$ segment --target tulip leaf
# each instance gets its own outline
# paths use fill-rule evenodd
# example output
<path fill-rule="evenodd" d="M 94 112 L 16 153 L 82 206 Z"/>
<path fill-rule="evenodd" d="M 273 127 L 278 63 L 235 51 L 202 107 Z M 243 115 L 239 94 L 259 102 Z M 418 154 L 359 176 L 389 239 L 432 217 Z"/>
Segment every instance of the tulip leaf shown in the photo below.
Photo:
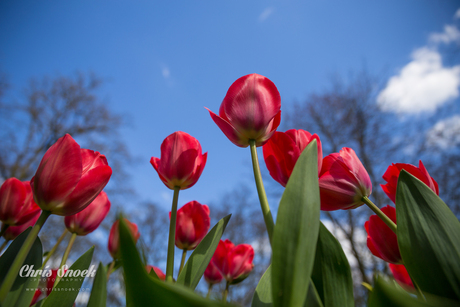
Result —
<path fill-rule="evenodd" d="M 308 289 L 307 296 L 304 305 L 304 307 L 323 307 L 323 304 L 314 284 L 311 280 Z"/>
<path fill-rule="evenodd" d="M 422 182 L 404 170 L 399 175 L 396 197 L 397 223 L 397 231 L 398 243 L 405 266 L 410 275 L 422 291 L 439 296 L 456 300 L 460 300 L 460 222 L 442 200 L 428 187 Z"/>
<path fill-rule="evenodd" d="M 317 245 L 314 266 L 311 278 L 325 307 L 340 306 L 346 307 L 349 306 L 354 306 L 353 285 L 350 266 L 340 244 L 337 240 L 321 222 Z"/>
<path fill-rule="evenodd" d="M 63 276 L 54 288 L 48 297 L 44 300 L 43 307 L 52 307 L 56 306 L 65 307 L 72 307 L 79 292 L 82 284 L 84 280 L 84 278 L 80 276 L 70 276 L 70 272 L 77 272 L 82 273 L 89 268 L 92 258 L 94 250 L 94 245 L 78 259 L 76 260 L 66 273 L 69 276 Z"/>
<path fill-rule="evenodd" d="M 272 299 L 273 301 L 272 291 L 271 278 L 271 266 L 269 266 L 259 281 L 254 293 L 251 306 L 254 307 L 269 307 L 273 306 Z"/>
<path fill-rule="evenodd" d="M 184 285 L 192 289 L 195 289 L 204 273 L 216 249 L 231 216 L 231 214 L 221 219 L 215 226 L 214 226 L 195 249 L 189 258 L 177 280 L 177 283 Z"/>
<path fill-rule="evenodd" d="M 303 306 L 307 294 L 314 261 L 320 222 L 320 201 L 319 197 L 317 147 L 316 140 L 313 140 L 301 154 L 294 168 L 280 202 L 273 237 L 272 281 L 274 306 Z"/>
<path fill-rule="evenodd" d="M 119 236 L 120 234 L 120 246 L 126 289 L 127 307 L 134 307 L 155 306 L 170 307 L 189 307 L 210 306 L 223 307 L 232 305 L 203 298 L 185 286 L 175 283 L 164 282 L 149 276 L 142 262 L 131 234 L 123 219 L 120 219 Z"/>
<path fill-rule="evenodd" d="M 29 306 L 33 298 L 35 291 L 30 289 L 36 289 L 38 285 L 41 276 L 33 277 L 26 277 L 27 273 L 27 265 L 34 270 L 40 269 L 42 262 L 42 245 L 40 239 L 37 237 L 23 264 L 25 270 L 23 273 L 24 277 L 17 276 L 12 288 L 5 299 L 4 306 Z M 29 228 L 19 235 L 11 244 L 0 259 L 0 280 L 3 280 L 18 252 L 31 230 L 31 228 Z"/>
<path fill-rule="evenodd" d="M 88 303 L 87 307 L 93 307 L 106 306 L 107 290 L 106 286 L 107 284 L 107 280 L 106 276 L 107 274 L 105 266 L 101 262 L 99 264 L 93 284 L 90 297 Z"/>

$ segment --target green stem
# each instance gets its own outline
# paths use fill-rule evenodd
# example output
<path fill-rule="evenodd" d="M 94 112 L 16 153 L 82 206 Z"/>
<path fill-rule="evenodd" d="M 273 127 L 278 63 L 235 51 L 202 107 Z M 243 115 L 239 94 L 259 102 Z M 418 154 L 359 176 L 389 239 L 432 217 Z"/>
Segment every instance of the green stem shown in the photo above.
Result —
<path fill-rule="evenodd" d="M 43 210 L 39 218 L 27 237 L 22 246 L 10 268 L 4 280 L 0 289 L 0 304 L 3 304 L 5 299 L 13 284 L 23 263 L 27 256 L 40 230 L 47 219 L 50 216 L 51 212 Z"/>
<path fill-rule="evenodd" d="M 178 199 L 180 187 L 176 186 L 174 189 L 173 201 L 172 204 L 170 224 L 168 244 L 167 262 L 166 273 L 166 281 L 173 281 L 174 259 L 175 236 L 176 225 L 177 209 Z"/>
<path fill-rule="evenodd" d="M 208 291 L 206 297 L 208 300 L 210 297 L 210 296 L 213 285 L 214 284 L 210 283 L 208 289 Z"/>
<path fill-rule="evenodd" d="M 2 237 L 6 231 L 10 226 L 11 225 L 5 225 L 1 228 L 3 228 L 0 232 L 0 237 Z"/>
<path fill-rule="evenodd" d="M 271 213 L 263 183 L 259 165 L 256 144 L 255 140 L 249 140 L 254 174 L 254 175 L 258 193 L 259 199 L 265 222 L 270 242 L 270 245 L 272 242 L 272 238 L 274 226 L 274 221 Z"/>
<path fill-rule="evenodd" d="M 67 233 L 67 229 L 64 229 L 64 230 L 62 234 L 59 238 L 56 243 L 53 247 L 48 253 L 46 258 L 43 263 L 41 268 L 42 270 L 44 269 L 47 262 L 48 262 L 51 257 L 55 252 L 62 241 L 65 237 Z"/>
<path fill-rule="evenodd" d="M 365 195 L 362 199 L 363 202 L 373 211 L 374 211 L 381 220 L 396 234 L 397 228 L 396 224 L 385 214 L 366 196 Z"/>
<path fill-rule="evenodd" d="M 226 283 L 226 287 L 223 293 L 223 302 L 225 303 L 227 302 L 227 298 L 229 290 L 229 282 L 227 281 Z"/>
<path fill-rule="evenodd" d="M 185 262 L 187 251 L 188 250 L 184 249 L 182 255 L 182 257 L 180 266 L 178 276 L 180 275 L 185 263 Z"/>
<path fill-rule="evenodd" d="M 58 273 L 59 273 L 59 270 L 63 276 L 64 273 L 63 268 L 67 260 L 71 249 L 77 236 L 77 234 L 76 233 L 72 233 L 72 235 L 70 239 L 67 247 L 62 258 Z M 55 288 L 61 278 L 59 275 L 60 274 L 57 274 L 55 282 L 53 286 L 53 288 Z"/>
<path fill-rule="evenodd" d="M 5 240 L 5 241 L 0 247 L 0 254 L 2 252 L 5 247 L 6 247 L 9 241 L 10 240 Z"/>
<path fill-rule="evenodd" d="M 107 273 L 106 279 L 108 282 L 109 278 L 109 277 L 111 274 L 115 264 L 115 260 L 113 260 L 110 264 L 108 268 Z"/>

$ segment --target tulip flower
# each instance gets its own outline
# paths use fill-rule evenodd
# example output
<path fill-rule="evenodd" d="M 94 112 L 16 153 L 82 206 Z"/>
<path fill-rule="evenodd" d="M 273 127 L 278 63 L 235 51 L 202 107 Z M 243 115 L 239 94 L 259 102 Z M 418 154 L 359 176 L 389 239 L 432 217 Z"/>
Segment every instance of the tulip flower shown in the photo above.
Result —
<path fill-rule="evenodd" d="M 4 224 L 12 226 L 17 226 L 28 222 L 41 212 L 40 208 L 34 201 L 31 187 L 29 181 L 21 181 L 15 178 L 8 178 L 2 185 L 0 189 L 0 219 Z"/>
<path fill-rule="evenodd" d="M 62 216 L 72 215 L 79 212 L 85 208 L 93 201 L 106 185 L 111 177 L 112 171 L 108 165 L 105 157 L 99 153 L 88 149 L 82 149 L 68 133 L 65 136 L 58 139 L 56 143 L 50 147 L 43 157 L 35 175 L 30 182 L 33 188 L 35 202 L 44 210 Z"/>
<path fill-rule="evenodd" d="M 150 162 L 156 171 L 157 171 L 160 178 L 167 187 L 173 190 L 177 186 L 182 190 L 192 187 L 198 180 L 205 166 L 207 158 L 207 153 L 202 154 L 202 149 L 200 144 L 197 139 L 184 132 L 178 131 L 168 136 L 161 145 L 161 159 L 154 157 L 151 158 Z"/>
<path fill-rule="evenodd" d="M 164 281 L 166 277 L 166 276 L 162 271 L 160 268 L 150 265 L 147 265 L 146 268 L 148 274 L 149 272 L 150 274 L 151 270 L 155 270 L 154 271 L 159 278 L 160 280 Z"/>
<path fill-rule="evenodd" d="M 381 187 L 390 199 L 395 203 L 396 196 L 396 192 L 397 184 L 400 172 L 403 169 L 411 174 L 420 180 L 424 183 L 434 192 L 439 196 L 439 190 L 437 182 L 431 177 L 426 169 L 420 159 L 418 168 L 415 166 L 410 164 L 398 163 L 390 165 L 382 177 L 388 183 L 384 185 L 381 183 Z"/>
<path fill-rule="evenodd" d="M 120 253 L 119 248 L 120 244 L 119 239 L 119 220 L 118 220 L 114 222 L 110 231 L 108 243 L 108 249 L 111 255 L 114 259 L 119 259 L 120 257 Z M 132 223 L 126 219 L 124 219 L 125 222 L 132 235 L 135 242 L 137 242 L 140 236 L 137 225 L 133 223 Z"/>
<path fill-rule="evenodd" d="M 221 239 L 212 258 L 212 262 L 229 284 L 232 284 L 240 282 L 248 276 L 254 267 L 253 261 L 254 255 L 254 251 L 251 245 L 245 244 L 241 244 L 236 246 L 228 239 L 224 241 Z"/>
<path fill-rule="evenodd" d="M 18 226 L 10 226 L 7 228 L 5 227 L 8 225 L 4 224 L 2 225 L 2 229 L 3 237 L 8 241 L 13 240 L 28 228 L 34 226 L 40 215 L 40 210 L 38 206 L 37 207 L 39 210 L 35 212 L 35 215 L 31 217 L 31 219 L 23 224 L 22 224 Z"/>
<path fill-rule="evenodd" d="M 222 274 L 220 272 L 213 262 L 214 261 L 210 261 L 204 273 L 204 277 L 207 283 L 211 285 L 216 284 L 221 282 L 223 278 Z"/>
<path fill-rule="evenodd" d="M 86 235 L 92 232 L 97 229 L 110 210 L 110 205 L 111 205 L 106 193 L 103 191 L 92 201 L 93 202 L 80 212 L 70 216 L 66 216 L 64 220 L 67 230 L 72 233 L 82 236 Z"/>
<path fill-rule="evenodd" d="M 240 147 L 246 147 L 250 145 L 250 140 L 254 140 L 257 146 L 262 146 L 268 141 L 280 124 L 281 114 L 281 100 L 280 95 L 276 87 L 272 81 L 265 77 L 257 74 L 250 74 L 237 79 L 230 87 L 220 107 L 218 116 L 207 108 L 213 120 L 231 142 Z"/>
<path fill-rule="evenodd" d="M 360 206 L 364 203 L 362 199 L 370 195 L 372 191 L 372 186 L 370 178 L 366 170 L 352 148 L 343 148 L 339 153 L 333 153 L 324 158 L 322 168 L 319 177 L 319 183 L 321 203 L 321 210 L 330 211 L 341 209 L 352 209 Z"/>
<path fill-rule="evenodd" d="M 35 305 L 38 301 L 42 293 L 43 292 L 39 289 L 36 289 L 36 290 L 33 297 L 31 302 L 30 305 L 31 306 Z"/>
<path fill-rule="evenodd" d="M 299 130 L 292 129 L 285 132 L 275 132 L 273 135 L 263 147 L 263 153 L 265 162 L 271 176 L 284 187 L 285 187 L 299 157 L 302 152 L 313 139 L 317 139 L 318 157 L 318 172 L 321 172 L 322 160 L 322 149 L 320 139 L 316 134 L 312 135 L 307 131 L 299 129 Z"/>
<path fill-rule="evenodd" d="M 401 287 L 408 289 L 408 290 L 415 289 L 415 288 L 405 266 L 401 264 L 391 264 L 390 262 L 389 267 L 395 279 Z"/>
<path fill-rule="evenodd" d="M 367 238 L 367 245 L 373 255 L 382 259 L 387 262 L 395 264 L 401 264 L 402 260 L 397 240 L 396 234 L 376 215 L 372 215 L 365 223 L 365 228 L 368 235 Z M 396 224 L 396 209 L 388 205 L 380 210 L 385 214 Z"/>
<path fill-rule="evenodd" d="M 191 201 L 177 211 L 177 217 L 175 239 L 175 245 L 179 248 L 185 250 L 194 250 L 208 232 L 210 225 L 210 211 L 207 205 L 203 205 L 196 201 Z"/>

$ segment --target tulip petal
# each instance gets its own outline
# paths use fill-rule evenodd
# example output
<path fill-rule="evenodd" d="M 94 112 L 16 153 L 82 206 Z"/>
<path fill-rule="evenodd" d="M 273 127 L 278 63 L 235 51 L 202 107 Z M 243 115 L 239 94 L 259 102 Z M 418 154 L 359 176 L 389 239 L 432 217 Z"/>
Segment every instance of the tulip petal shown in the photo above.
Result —
<path fill-rule="evenodd" d="M 244 148 L 249 146 L 249 139 L 239 132 L 228 122 L 208 109 L 206 108 L 209 112 L 213 120 L 230 141 L 236 145 Z"/>
<path fill-rule="evenodd" d="M 2 185 L 0 189 L 0 219 L 3 223 L 8 224 L 15 224 L 18 214 L 26 199 L 27 193 L 26 189 L 21 181 L 15 178 L 8 178 Z"/>
<path fill-rule="evenodd" d="M 192 175 L 187 181 L 187 182 L 191 182 L 189 184 L 182 188 L 182 189 L 186 189 L 192 187 L 197 182 L 201 175 L 204 169 L 207 159 L 207 153 L 204 153 L 204 154 L 197 158 L 197 163 L 196 161 L 197 167 L 195 171 Z"/>

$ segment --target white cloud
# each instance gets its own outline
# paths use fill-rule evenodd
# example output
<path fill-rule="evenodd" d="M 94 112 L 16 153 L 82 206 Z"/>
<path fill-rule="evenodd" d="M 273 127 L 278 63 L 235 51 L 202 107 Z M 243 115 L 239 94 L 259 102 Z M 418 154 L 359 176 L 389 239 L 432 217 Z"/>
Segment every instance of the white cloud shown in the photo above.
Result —
<path fill-rule="evenodd" d="M 386 88 L 380 93 L 377 99 L 378 102 L 384 110 L 394 111 L 402 113 L 417 113 L 434 110 L 439 106 L 459 96 L 460 76 L 460 65 L 452 67 L 443 67 L 441 56 L 434 48 L 423 47 L 416 50 L 412 55 L 412 61 L 402 68 L 398 75 L 391 77 L 387 84 Z"/>
<path fill-rule="evenodd" d="M 430 43 L 438 44 L 442 43 L 447 44 L 452 43 L 450 42 L 460 41 L 460 32 L 458 28 L 453 25 L 445 25 L 444 27 L 444 31 L 441 33 L 432 33 L 429 38 Z"/>
<path fill-rule="evenodd" d="M 460 7 L 456 12 L 454 16 L 454 19 L 460 19 Z"/>
<path fill-rule="evenodd" d="M 429 146 L 445 149 L 456 147 L 460 144 L 460 115 L 457 114 L 451 117 L 439 121 L 428 131 L 426 136 Z"/>
<path fill-rule="evenodd" d="M 165 66 L 165 67 L 162 68 L 162 74 L 165 79 L 169 79 L 170 75 L 171 75 L 170 72 L 169 68 Z"/>
<path fill-rule="evenodd" d="M 263 22 L 271 16 L 274 12 L 274 8 L 272 7 L 266 7 L 263 12 L 259 15 L 259 19 L 258 17 L 259 22 Z"/>

